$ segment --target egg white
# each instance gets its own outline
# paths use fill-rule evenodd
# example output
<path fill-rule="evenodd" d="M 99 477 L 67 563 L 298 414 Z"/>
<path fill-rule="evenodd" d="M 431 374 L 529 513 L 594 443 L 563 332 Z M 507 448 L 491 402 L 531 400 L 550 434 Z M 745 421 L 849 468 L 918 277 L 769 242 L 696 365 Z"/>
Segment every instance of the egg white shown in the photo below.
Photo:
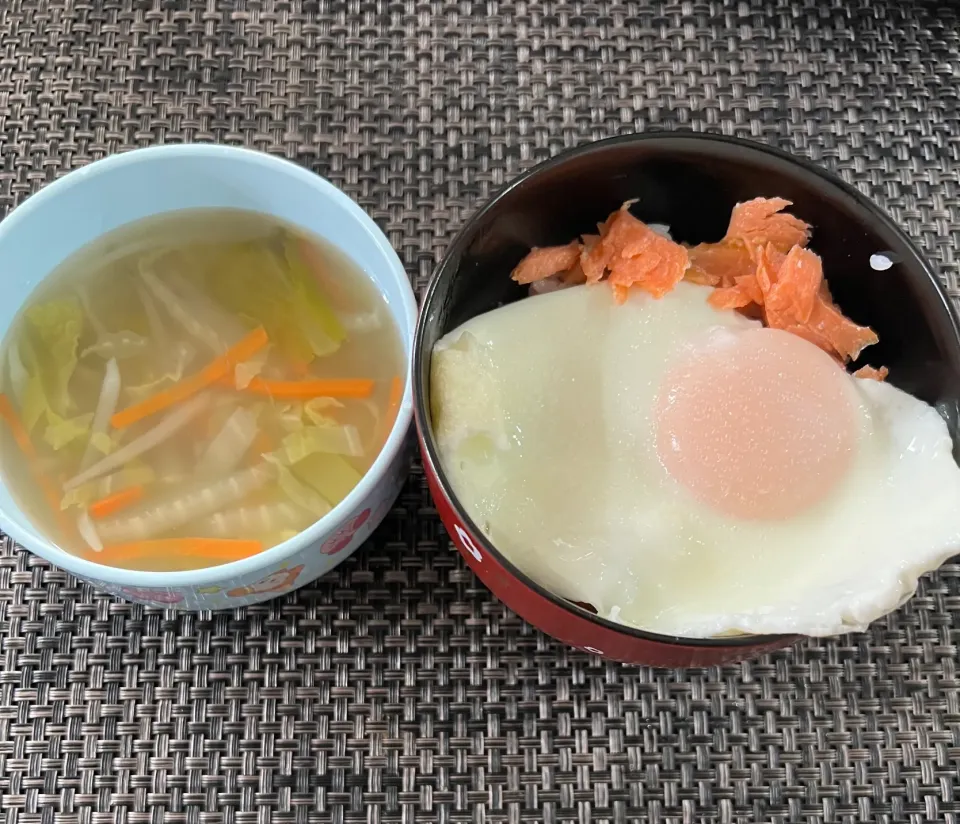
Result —
<path fill-rule="evenodd" d="M 757 326 L 735 312 L 713 310 L 706 301 L 711 289 L 683 283 L 660 301 L 633 290 L 625 306 L 617 306 L 606 288 L 579 287 L 530 298 L 472 319 L 442 339 L 434 350 L 431 382 L 433 419 L 445 472 L 472 519 L 516 566 L 561 597 L 592 604 L 602 616 L 657 633 L 703 638 L 729 632 L 829 635 L 859 629 L 897 606 L 914 591 L 919 575 L 936 567 L 960 548 L 960 475 L 946 426 L 934 409 L 890 385 L 850 377 L 851 400 L 858 411 L 859 443 L 851 470 L 826 501 L 796 517 L 778 521 L 748 521 L 726 517 L 697 502 L 665 472 L 655 453 L 653 408 L 663 374 L 678 354 Z"/>

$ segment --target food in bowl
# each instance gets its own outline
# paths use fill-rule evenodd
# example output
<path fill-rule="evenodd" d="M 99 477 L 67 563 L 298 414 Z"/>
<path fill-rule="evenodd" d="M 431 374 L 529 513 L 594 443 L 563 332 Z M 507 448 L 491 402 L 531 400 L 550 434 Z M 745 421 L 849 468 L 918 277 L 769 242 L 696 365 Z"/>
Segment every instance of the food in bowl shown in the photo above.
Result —
<path fill-rule="evenodd" d="M 633 217 L 627 204 L 600 224 L 597 232 L 563 246 L 535 249 L 514 268 L 514 280 L 531 285 L 533 296 L 470 319 L 436 342 L 431 361 L 431 415 L 442 466 L 461 504 L 481 531 L 520 570 L 562 598 L 591 605 L 602 617 L 650 632 L 698 639 L 769 633 L 828 635 L 861 628 L 910 596 L 920 574 L 936 567 L 960 546 L 960 476 L 946 424 L 934 408 L 887 383 L 883 365 L 862 367 L 851 375 L 844 368 L 878 339 L 872 330 L 845 317 L 830 296 L 819 257 L 807 247 L 811 228 L 786 210 L 786 200 L 759 199 L 738 205 L 722 240 L 684 247 Z"/>
<path fill-rule="evenodd" d="M 0 472 L 24 511 L 62 549 L 103 565 L 146 571 L 188 570 L 239 560 L 282 542 L 322 517 L 357 485 L 384 445 L 400 407 L 404 371 L 399 333 L 381 293 L 348 257 L 331 245 L 273 217 L 243 209 L 184 209 L 132 222 L 95 240 L 69 257 L 31 294 L 0 346 Z"/>

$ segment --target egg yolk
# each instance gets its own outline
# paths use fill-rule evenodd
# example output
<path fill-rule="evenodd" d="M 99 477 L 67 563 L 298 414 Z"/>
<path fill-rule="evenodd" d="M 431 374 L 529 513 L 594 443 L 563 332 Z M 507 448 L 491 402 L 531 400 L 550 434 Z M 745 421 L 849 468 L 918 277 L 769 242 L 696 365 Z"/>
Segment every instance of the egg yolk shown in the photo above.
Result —
<path fill-rule="evenodd" d="M 719 329 L 707 346 L 680 356 L 665 376 L 656 403 L 657 452 L 665 470 L 699 500 L 732 517 L 747 519 L 782 519 L 798 514 L 829 496 L 850 467 L 858 438 L 855 407 L 846 373 L 827 354 L 801 338 L 780 330 L 760 328 L 737 334 Z"/>

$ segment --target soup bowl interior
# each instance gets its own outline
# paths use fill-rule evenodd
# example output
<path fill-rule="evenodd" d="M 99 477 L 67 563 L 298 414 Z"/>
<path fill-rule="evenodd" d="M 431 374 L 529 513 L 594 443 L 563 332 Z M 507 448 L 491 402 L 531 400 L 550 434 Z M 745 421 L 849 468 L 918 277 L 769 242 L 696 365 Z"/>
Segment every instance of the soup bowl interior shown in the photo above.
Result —
<path fill-rule="evenodd" d="M 0 256 L 7 274 L 0 282 L 0 337 L 5 336 L 20 309 L 40 282 L 67 257 L 104 234 L 132 222 L 171 211 L 202 208 L 233 208 L 262 213 L 293 224 L 337 246 L 371 279 L 387 303 L 408 361 L 417 311 L 411 287 L 399 259 L 378 227 L 351 199 L 325 180 L 291 163 L 256 152 L 225 147 L 188 145 L 150 148 L 111 157 L 70 173 L 30 198 L 0 224 Z M 330 513 L 293 538 L 252 557 L 224 565 L 186 572 L 148 573 L 104 567 L 63 551 L 46 537 L 16 503 L 7 485 L 0 478 L 0 527 L 32 551 L 107 590 L 138 601 L 189 608 L 219 608 L 264 600 L 312 580 L 349 555 L 372 531 L 394 501 L 405 472 L 404 440 L 412 415 L 412 394 L 408 379 L 398 415 L 383 449 L 359 484 Z"/>
<path fill-rule="evenodd" d="M 565 243 L 592 228 L 627 200 L 637 200 L 630 210 L 645 222 L 667 224 L 675 241 L 694 243 L 718 240 L 724 235 L 734 204 L 757 197 L 780 197 L 793 201 L 791 211 L 814 227 L 813 248 L 822 258 L 833 296 L 848 315 L 874 328 L 881 338 L 863 360 L 889 366 L 894 385 L 940 408 L 957 443 L 957 402 L 960 397 L 960 336 L 955 318 L 934 273 L 895 224 L 862 195 L 819 169 L 763 146 L 718 137 L 670 134 L 617 138 L 578 148 L 540 165 L 508 186 L 472 218 L 452 244 L 433 277 L 422 306 L 414 347 L 413 374 L 417 425 L 429 483 L 448 531 L 473 569 L 508 606 L 551 635 L 576 646 L 622 660 L 671 666 L 716 663 L 743 658 L 792 642 L 788 636 L 693 639 L 659 636 L 614 624 L 543 590 L 506 560 L 471 522 L 441 467 L 430 415 L 430 355 L 436 341 L 466 320 L 526 295 L 526 289 L 510 281 L 509 273 L 531 247 Z"/>

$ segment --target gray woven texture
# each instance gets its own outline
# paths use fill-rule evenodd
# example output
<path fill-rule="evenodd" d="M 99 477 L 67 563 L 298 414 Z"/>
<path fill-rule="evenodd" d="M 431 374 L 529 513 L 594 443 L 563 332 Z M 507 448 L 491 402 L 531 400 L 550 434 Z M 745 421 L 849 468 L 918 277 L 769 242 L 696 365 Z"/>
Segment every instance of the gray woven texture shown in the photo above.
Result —
<path fill-rule="evenodd" d="M 417 467 L 392 514 L 365 548 L 327 578 L 280 602 L 216 616 L 163 614 L 99 595 L 4 540 L 0 552 L 0 821 L 4 824 L 259 824 L 291 822 L 802 822 L 959 820 L 960 684 L 957 672 L 960 565 L 951 563 L 922 583 L 918 598 L 862 635 L 801 646 L 743 666 L 671 672 L 610 664 L 552 643 L 495 601 L 450 550 Z M 776 144 L 826 164 L 874 198 L 928 251 L 956 297 L 960 217 L 958 81 L 960 40 L 955 6 L 872 0 L 771 0 L 765 2 L 536 2 L 108 0 L 5 0 L 0 6 L 0 199 L 7 210 L 44 183 L 105 154 L 161 142 L 212 141 L 253 147 L 287 157 L 337 182 L 382 225 L 420 288 L 458 225 L 501 183 L 557 150 L 606 135 L 663 127 L 718 131 Z"/>

